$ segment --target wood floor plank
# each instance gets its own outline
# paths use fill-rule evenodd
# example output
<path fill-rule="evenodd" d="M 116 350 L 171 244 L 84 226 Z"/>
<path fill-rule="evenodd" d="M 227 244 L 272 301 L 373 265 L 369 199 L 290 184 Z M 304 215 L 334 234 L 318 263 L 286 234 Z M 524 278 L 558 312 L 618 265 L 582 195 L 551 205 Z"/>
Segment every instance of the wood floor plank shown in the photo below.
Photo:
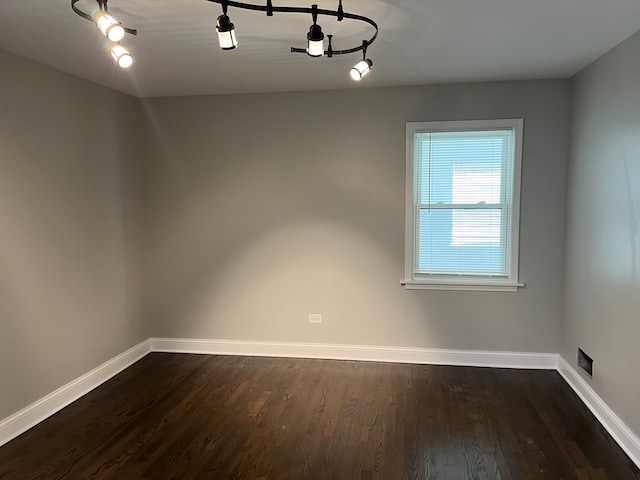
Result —
<path fill-rule="evenodd" d="M 560 479 L 615 480 L 640 479 L 640 472 L 556 372 L 322 360 L 165 354 L 152 354 L 0 449 L 0 480 L 152 479 L 279 480 L 398 480 L 455 479 L 494 480 Z"/>

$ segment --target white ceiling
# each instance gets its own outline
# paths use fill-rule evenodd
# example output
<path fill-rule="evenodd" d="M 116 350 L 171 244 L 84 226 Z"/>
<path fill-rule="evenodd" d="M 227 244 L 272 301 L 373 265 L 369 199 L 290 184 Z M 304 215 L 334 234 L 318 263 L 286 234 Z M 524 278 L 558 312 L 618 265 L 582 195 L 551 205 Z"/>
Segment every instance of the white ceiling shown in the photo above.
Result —
<path fill-rule="evenodd" d="M 347 70 L 361 58 L 361 54 L 316 59 L 289 51 L 291 46 L 304 48 L 311 15 L 279 13 L 267 18 L 264 13 L 230 8 L 228 13 L 236 28 L 240 48 L 222 52 L 217 45 L 215 22 L 221 11 L 221 5 L 203 0 L 109 0 L 109 10 L 122 24 L 139 30 L 138 36 L 127 36 L 122 42 L 134 55 L 135 63 L 129 71 L 117 68 L 105 52 L 104 39 L 94 25 L 72 13 L 69 0 L 0 0 L 0 48 L 97 83 L 139 97 L 353 88 L 477 81 L 568 77 L 640 29 L 640 0 L 343 0 L 345 11 L 370 17 L 379 24 L 380 34 L 367 53 L 374 63 L 373 72 L 358 85 L 350 79 Z M 367 24 L 346 20 L 339 24 L 334 17 L 320 16 L 318 21 L 326 34 L 334 34 L 334 49 L 357 46 L 374 32 Z M 310 0 L 272 0 L 278 6 L 310 6 Z M 79 0 L 78 7 L 89 12 L 96 7 L 96 0 Z M 338 0 L 316 0 L 320 8 L 336 9 Z"/>

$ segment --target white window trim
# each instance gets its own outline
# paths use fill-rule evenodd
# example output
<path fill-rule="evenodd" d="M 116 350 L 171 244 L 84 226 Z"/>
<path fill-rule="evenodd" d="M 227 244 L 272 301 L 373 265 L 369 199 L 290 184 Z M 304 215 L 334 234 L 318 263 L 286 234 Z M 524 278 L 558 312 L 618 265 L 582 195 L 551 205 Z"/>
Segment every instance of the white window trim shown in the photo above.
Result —
<path fill-rule="evenodd" d="M 406 168 L 405 243 L 405 277 L 400 283 L 407 289 L 447 290 L 496 291 L 515 292 L 525 284 L 518 282 L 519 250 L 521 173 L 522 169 L 523 119 L 500 119 L 498 120 L 483 120 L 432 122 L 407 122 L 406 127 Z M 472 277 L 443 275 L 422 275 L 414 273 L 415 253 L 415 207 L 417 199 L 417 192 L 415 186 L 417 167 L 414 161 L 414 132 L 429 131 L 469 130 L 473 129 L 482 130 L 500 129 L 501 128 L 514 128 L 514 138 L 513 195 L 511 213 L 511 250 L 510 277 L 476 276 Z"/>

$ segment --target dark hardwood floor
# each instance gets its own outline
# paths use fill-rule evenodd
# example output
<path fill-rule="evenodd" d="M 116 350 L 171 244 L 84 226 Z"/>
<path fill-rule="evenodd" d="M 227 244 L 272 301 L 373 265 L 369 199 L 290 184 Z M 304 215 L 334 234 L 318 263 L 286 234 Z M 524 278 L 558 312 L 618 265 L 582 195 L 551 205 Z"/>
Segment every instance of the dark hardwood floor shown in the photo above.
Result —
<path fill-rule="evenodd" d="M 0 479 L 214 479 L 218 480 L 357 479 L 513 479 L 640 479 L 640 473 L 556 372 L 318 360 L 166 354 L 154 353 L 0 449 Z"/>

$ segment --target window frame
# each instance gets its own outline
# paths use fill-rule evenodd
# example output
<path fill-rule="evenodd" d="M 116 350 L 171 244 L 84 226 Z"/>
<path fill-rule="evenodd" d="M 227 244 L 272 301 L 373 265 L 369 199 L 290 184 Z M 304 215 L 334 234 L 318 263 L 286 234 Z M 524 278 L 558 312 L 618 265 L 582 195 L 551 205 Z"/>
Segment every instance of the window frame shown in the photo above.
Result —
<path fill-rule="evenodd" d="M 521 188 L 523 133 L 524 122 L 522 118 L 507 119 L 421 122 L 406 122 L 406 193 L 405 216 L 405 276 L 401 284 L 407 289 L 502 291 L 515 292 L 525 284 L 519 282 L 519 271 L 520 192 Z M 418 273 L 416 267 L 416 210 L 418 206 L 418 164 L 415 160 L 414 150 L 416 133 L 456 131 L 460 132 L 473 130 L 488 131 L 498 129 L 513 129 L 514 133 L 513 146 L 514 150 L 511 209 L 510 235 L 511 239 L 508 276 L 501 275 L 431 274 Z"/>

